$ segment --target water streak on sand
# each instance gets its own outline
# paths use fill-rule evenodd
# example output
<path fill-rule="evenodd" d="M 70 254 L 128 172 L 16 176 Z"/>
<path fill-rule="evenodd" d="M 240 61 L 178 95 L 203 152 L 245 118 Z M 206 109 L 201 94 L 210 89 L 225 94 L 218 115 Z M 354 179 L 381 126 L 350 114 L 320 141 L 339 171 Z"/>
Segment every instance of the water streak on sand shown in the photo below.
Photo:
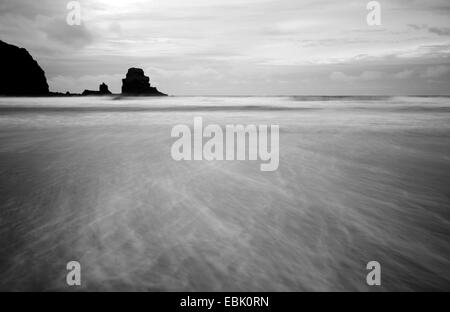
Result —
<path fill-rule="evenodd" d="M 450 290 L 450 105 L 449 98 L 405 97 L 354 98 L 280 97 L 210 98 L 202 97 L 170 98 L 113 99 L 107 98 L 0 98 L 0 290 L 69 290 L 65 283 L 66 263 L 74 259 L 81 263 L 83 290 L 176 290 L 231 291 L 370 290 L 365 281 L 365 264 L 374 259 L 382 264 L 382 290 Z M 261 172 L 257 163 L 244 161 L 226 162 L 174 162 L 170 156 L 171 128 L 177 124 L 191 124 L 194 116 L 201 116 L 207 123 L 228 124 L 280 124 L 280 168 L 274 172 Z"/>

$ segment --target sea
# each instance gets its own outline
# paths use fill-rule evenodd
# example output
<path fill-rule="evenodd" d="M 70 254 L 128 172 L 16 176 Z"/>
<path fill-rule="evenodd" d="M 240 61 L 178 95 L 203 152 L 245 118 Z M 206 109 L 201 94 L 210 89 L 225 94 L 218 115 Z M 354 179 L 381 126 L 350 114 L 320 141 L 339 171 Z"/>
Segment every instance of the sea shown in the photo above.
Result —
<path fill-rule="evenodd" d="M 0 291 L 357 291 L 450 291 L 450 97 L 355 97 L 287 96 L 283 97 L 84 97 L 0 98 Z M 170 153 L 174 140 L 170 133 L 175 125 L 193 126 L 194 117 L 202 117 L 204 125 L 279 125 L 279 167 L 273 171 L 260 171 L 260 161 L 174 160 Z M 369 285 L 367 264 L 374 260 L 380 264 L 381 285 Z M 81 285 L 74 287 L 67 283 L 71 261 L 79 262 Z"/>

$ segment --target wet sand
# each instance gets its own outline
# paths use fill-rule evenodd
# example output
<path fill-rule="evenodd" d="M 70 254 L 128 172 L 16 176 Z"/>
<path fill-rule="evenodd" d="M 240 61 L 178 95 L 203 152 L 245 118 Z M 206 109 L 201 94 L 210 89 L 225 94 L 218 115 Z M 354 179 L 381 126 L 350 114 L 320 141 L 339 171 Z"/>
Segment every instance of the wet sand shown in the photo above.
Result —
<path fill-rule="evenodd" d="M 450 100 L 446 98 L 179 98 L 112 100 L 108 98 L 0 99 L 0 290 L 72 291 L 66 284 L 66 263 L 73 260 L 81 262 L 82 290 L 194 291 L 369 291 L 450 290 Z M 172 127 L 178 124 L 192 125 L 195 116 L 201 116 L 205 123 L 230 124 L 278 124 L 280 128 L 280 166 L 275 172 L 260 172 L 258 161 L 174 161 L 170 155 Z M 380 262 L 382 269 L 382 286 L 375 289 L 366 285 L 366 263 L 372 260 Z"/>

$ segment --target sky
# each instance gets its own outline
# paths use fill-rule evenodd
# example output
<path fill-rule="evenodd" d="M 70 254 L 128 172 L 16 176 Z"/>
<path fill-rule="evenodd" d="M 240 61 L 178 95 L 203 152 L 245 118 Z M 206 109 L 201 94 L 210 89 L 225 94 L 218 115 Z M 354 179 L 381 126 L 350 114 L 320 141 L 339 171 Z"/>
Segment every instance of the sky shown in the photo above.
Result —
<path fill-rule="evenodd" d="M 81 92 L 85 89 L 97 89 L 100 83 L 105 82 L 112 92 L 119 93 L 122 79 L 130 67 L 140 67 L 160 91 L 173 95 L 412 95 L 450 95 L 450 0 L 381 0 L 381 25 L 369 26 L 366 20 L 368 0 L 124 0 L 81 0 L 81 24 L 70 26 L 66 20 L 71 10 L 66 8 L 69 1 L 53 0 L 0 0 L 0 40 L 26 48 L 44 69 L 51 91 Z"/>

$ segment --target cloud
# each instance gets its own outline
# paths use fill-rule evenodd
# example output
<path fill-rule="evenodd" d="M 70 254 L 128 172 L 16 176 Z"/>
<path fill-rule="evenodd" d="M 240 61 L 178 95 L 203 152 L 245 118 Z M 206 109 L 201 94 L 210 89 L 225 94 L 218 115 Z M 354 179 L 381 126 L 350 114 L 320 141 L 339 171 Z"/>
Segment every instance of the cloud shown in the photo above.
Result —
<path fill-rule="evenodd" d="M 353 76 L 347 75 L 341 72 L 332 72 L 329 77 L 330 79 L 334 81 L 338 81 L 349 82 L 355 80 L 355 77 Z"/>
<path fill-rule="evenodd" d="M 80 25 L 75 25 L 71 26 L 66 23 L 66 20 L 58 18 L 59 19 L 53 19 L 48 22 L 40 28 L 47 36 L 49 39 L 66 46 L 83 47 L 93 42 L 94 38 L 93 34 L 90 32 L 84 23 Z"/>
<path fill-rule="evenodd" d="M 205 77 L 209 79 L 219 79 L 224 76 L 217 70 L 212 68 L 208 68 L 203 66 L 195 66 L 191 67 L 182 69 L 164 69 L 160 68 L 150 67 L 148 71 L 161 77 L 166 78 L 180 78 L 193 79 L 201 77 Z"/>
<path fill-rule="evenodd" d="M 406 69 L 408 70 L 405 70 L 398 72 L 394 74 L 394 78 L 399 79 L 406 79 L 412 77 L 414 73 L 414 70 Z"/>
<path fill-rule="evenodd" d="M 431 27 L 425 24 L 418 25 L 416 24 L 408 24 L 408 28 L 409 27 L 415 30 L 424 30 L 437 35 L 442 36 L 450 36 L 450 27 Z"/>
<path fill-rule="evenodd" d="M 434 33 L 441 36 L 450 36 L 450 28 L 448 27 L 439 28 L 437 27 L 432 27 L 428 28 L 429 32 Z"/>
<path fill-rule="evenodd" d="M 383 73 L 376 71 L 364 71 L 360 76 L 361 79 L 368 81 L 381 79 L 383 77 Z"/>
<path fill-rule="evenodd" d="M 371 81 L 380 79 L 383 77 L 383 73 L 382 73 L 378 71 L 364 71 L 359 75 L 350 75 L 340 72 L 332 72 L 329 77 L 331 80 L 336 81 L 346 82 L 363 81 Z"/>
<path fill-rule="evenodd" d="M 426 68 L 425 73 L 424 71 L 421 75 L 421 77 L 426 78 L 438 78 L 450 73 L 450 65 L 437 65 L 435 66 L 431 66 Z"/>
<path fill-rule="evenodd" d="M 393 0 L 383 7 L 383 27 L 369 27 L 365 20 L 367 10 L 361 0 L 348 0 L 345 4 L 332 0 L 150 0 L 82 0 L 82 26 L 70 26 L 65 23 L 67 14 L 66 1 L 43 0 L 39 1 L 19 0 L 2 0 L 0 4 L 0 39 L 27 48 L 44 68 L 54 90 L 79 92 L 86 88 L 94 89 L 104 80 L 116 92 L 120 91 L 120 80 L 130 66 L 142 67 L 157 86 L 171 94 L 232 94 L 269 93 L 273 94 L 322 93 L 329 92 L 327 83 L 339 86 L 331 92 L 359 93 L 367 92 L 380 93 L 397 89 L 405 93 L 418 92 L 427 93 L 427 84 L 422 83 L 424 78 L 442 81 L 440 93 L 448 93 L 445 83 L 448 79 L 446 69 L 437 66 L 450 63 L 449 12 L 448 0 L 413 1 Z"/>

